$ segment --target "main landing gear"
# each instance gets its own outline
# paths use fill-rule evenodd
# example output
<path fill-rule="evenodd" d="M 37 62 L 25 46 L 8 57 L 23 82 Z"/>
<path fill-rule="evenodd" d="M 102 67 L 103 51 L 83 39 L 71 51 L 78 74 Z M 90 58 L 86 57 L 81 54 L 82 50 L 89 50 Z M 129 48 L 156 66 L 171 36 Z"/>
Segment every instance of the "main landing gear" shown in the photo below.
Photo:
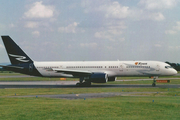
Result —
<path fill-rule="evenodd" d="M 80 82 L 77 83 L 76 86 L 81 87 L 86 87 L 91 86 L 91 82 L 86 80 L 85 81 L 84 83 L 83 80 L 84 82 L 84 78 L 80 78 L 79 82 L 80 80 Z"/>

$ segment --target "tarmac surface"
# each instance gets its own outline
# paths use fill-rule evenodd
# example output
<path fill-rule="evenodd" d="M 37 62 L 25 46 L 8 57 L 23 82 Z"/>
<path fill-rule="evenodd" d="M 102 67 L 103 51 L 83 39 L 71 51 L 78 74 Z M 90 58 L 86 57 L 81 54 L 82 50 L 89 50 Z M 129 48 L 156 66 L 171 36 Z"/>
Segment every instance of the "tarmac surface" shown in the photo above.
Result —
<path fill-rule="evenodd" d="M 35 76 L 23 75 L 12 75 L 10 76 L 0 76 L 0 78 L 22 78 L 33 77 Z"/>
<path fill-rule="evenodd" d="M 152 87 L 152 85 L 148 84 L 110 84 L 106 83 L 102 84 L 93 84 L 89 87 L 77 87 L 76 84 L 79 81 L 0 81 L 0 89 L 4 89 L 17 88 L 17 89 L 22 88 L 78 88 L 76 89 L 81 88 L 180 88 L 180 84 L 168 84 L 168 83 L 161 85 L 163 84 L 157 84 L 156 87 Z M 49 95 L 35 95 L 17 96 L 5 96 L 8 97 L 24 97 L 37 97 L 35 98 L 42 97 L 49 98 L 66 99 L 83 99 L 85 100 L 91 98 L 103 98 L 117 96 L 149 96 L 147 95 L 136 95 L 139 94 L 147 94 L 158 93 L 156 92 L 116 92 L 117 93 L 113 92 L 109 93 L 96 93 L 78 94 L 67 94 Z M 29 76 L 24 75 L 20 76 L 0 76 L 0 78 L 19 78 L 28 77 L 32 77 L 34 76 Z M 153 80 L 151 79 L 134 79 L 132 80 L 116 80 L 119 81 L 134 81 L 149 80 Z M 160 80 L 176 79 L 180 79 L 180 78 L 164 78 Z"/>
<path fill-rule="evenodd" d="M 113 92 L 111 93 L 95 93 L 79 94 L 66 94 L 50 95 L 34 95 L 18 96 L 6 96 L 9 98 L 20 98 L 35 97 L 33 98 L 37 97 L 36 98 L 40 97 L 51 98 L 66 99 L 71 99 L 69 100 L 76 99 L 83 99 L 85 100 L 89 98 L 104 98 L 118 96 L 149 96 L 148 94 L 159 94 L 160 92 L 159 93 L 155 92 Z M 147 95 L 136 95 L 138 94 L 145 94 Z M 161 93 L 163 93 L 162 91 Z"/>
<path fill-rule="evenodd" d="M 76 83 L 79 81 L 18 81 L 16 82 L 0 82 L 0 87 L 1 89 L 6 88 L 99 88 L 97 87 L 102 88 L 130 88 L 128 87 L 133 88 L 152 88 L 152 85 L 148 84 L 132 84 L 134 85 L 130 84 L 110 84 L 106 83 L 102 84 L 92 84 L 91 86 L 87 87 L 80 87 L 76 86 Z M 162 85 L 157 84 L 155 88 L 180 88 L 180 84 L 170 84 L 166 83 L 168 84 L 162 84 L 164 85 L 160 84 Z"/>

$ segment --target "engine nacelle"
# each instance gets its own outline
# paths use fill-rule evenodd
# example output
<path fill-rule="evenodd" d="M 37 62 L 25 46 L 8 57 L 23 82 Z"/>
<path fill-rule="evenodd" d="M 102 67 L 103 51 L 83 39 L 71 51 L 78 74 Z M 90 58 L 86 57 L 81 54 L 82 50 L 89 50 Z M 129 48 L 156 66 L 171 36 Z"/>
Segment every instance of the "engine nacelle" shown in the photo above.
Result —
<path fill-rule="evenodd" d="M 117 78 L 115 77 L 110 77 L 109 76 L 108 81 L 116 81 Z"/>
<path fill-rule="evenodd" d="M 95 73 L 90 76 L 90 81 L 94 83 L 106 83 L 108 80 L 107 74 L 103 73 Z"/>

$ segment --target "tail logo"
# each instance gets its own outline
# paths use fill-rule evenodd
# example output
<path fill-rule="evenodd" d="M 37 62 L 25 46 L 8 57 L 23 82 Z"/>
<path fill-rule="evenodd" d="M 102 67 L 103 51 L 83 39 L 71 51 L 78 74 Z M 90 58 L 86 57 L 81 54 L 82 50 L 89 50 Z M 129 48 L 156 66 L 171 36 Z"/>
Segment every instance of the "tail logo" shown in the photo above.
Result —
<path fill-rule="evenodd" d="M 14 57 L 15 57 L 16 60 L 23 62 L 29 62 L 29 60 L 24 60 L 27 58 L 24 56 L 17 55 L 9 54 L 9 56 Z"/>

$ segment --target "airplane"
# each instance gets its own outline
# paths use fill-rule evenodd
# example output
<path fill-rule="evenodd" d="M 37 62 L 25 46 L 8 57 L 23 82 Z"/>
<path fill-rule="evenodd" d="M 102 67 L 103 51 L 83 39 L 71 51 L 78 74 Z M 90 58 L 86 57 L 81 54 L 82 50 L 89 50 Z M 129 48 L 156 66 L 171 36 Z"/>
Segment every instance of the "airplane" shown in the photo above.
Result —
<path fill-rule="evenodd" d="M 71 78 L 79 78 L 79 82 L 75 85 L 80 86 L 90 86 L 92 82 L 93 83 L 105 83 L 109 81 L 116 81 L 117 76 L 118 77 L 132 76 L 143 77 L 154 77 L 153 81 L 152 86 L 156 86 L 156 80 L 157 76 L 171 76 L 177 74 L 177 71 L 168 64 L 158 61 L 57 61 L 41 62 L 33 61 L 15 42 L 8 36 L 1 36 L 11 63 L 10 65 L 0 65 L 0 67 L 3 67 L 4 69 L 20 73 L 34 76 L 45 77 Z"/>

